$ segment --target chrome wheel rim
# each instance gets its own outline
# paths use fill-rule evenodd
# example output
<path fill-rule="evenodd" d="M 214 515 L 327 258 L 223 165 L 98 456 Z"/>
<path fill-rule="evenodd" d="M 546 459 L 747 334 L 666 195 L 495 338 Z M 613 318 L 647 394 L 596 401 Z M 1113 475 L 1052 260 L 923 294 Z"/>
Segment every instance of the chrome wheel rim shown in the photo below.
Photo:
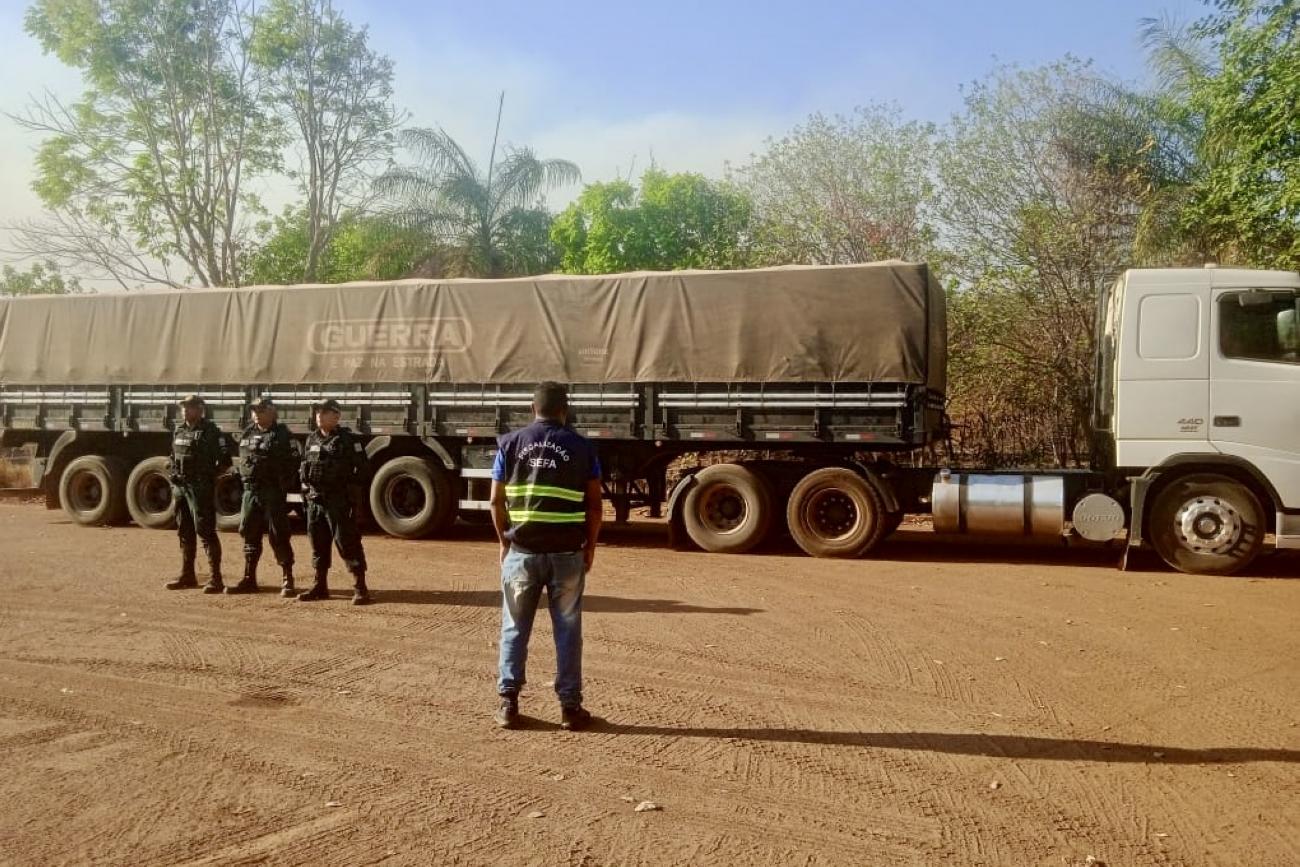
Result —
<path fill-rule="evenodd" d="M 1212 496 L 1200 496 L 1187 501 L 1180 508 L 1174 518 L 1175 527 L 1181 544 L 1190 551 L 1200 554 L 1226 554 L 1241 541 L 1244 529 L 1244 522 L 1240 513 L 1231 502 Z"/>

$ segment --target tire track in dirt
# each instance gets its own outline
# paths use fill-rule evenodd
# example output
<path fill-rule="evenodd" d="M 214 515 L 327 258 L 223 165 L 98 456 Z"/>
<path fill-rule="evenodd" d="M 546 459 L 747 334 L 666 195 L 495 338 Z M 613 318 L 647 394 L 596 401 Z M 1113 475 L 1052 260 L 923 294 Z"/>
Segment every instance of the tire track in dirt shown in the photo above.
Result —
<path fill-rule="evenodd" d="M 373 539 L 374 572 L 415 604 L 294 606 L 264 597 L 219 599 L 139 587 L 130 568 L 155 537 L 132 530 L 104 530 L 90 593 L 76 595 L 86 576 L 58 558 L 79 529 L 47 526 L 40 512 L 24 535 L 54 544 L 28 561 L 12 629 L 0 636 L 0 727 L 23 711 L 68 731 L 16 752 L 13 785 L 25 785 L 23 809 L 55 795 L 94 817 L 96 785 L 42 774 L 23 761 L 100 762 L 108 739 L 132 745 L 141 759 L 119 762 L 116 778 L 146 804 L 180 772 L 196 780 L 191 794 L 221 807 L 222 816 L 200 818 L 166 805 L 150 816 L 101 816 L 99 838 L 124 861 L 231 863 L 624 863 L 628 864 L 1081 863 L 1087 853 L 1124 865 L 1225 863 L 1244 850 L 1270 865 L 1300 847 L 1296 765 L 1281 760 L 1206 766 L 1140 761 L 1121 742 L 1119 763 L 1075 739 L 1168 745 L 1299 747 L 1283 720 L 1296 714 L 1294 679 L 1260 664 L 1266 646 L 1273 666 L 1299 649 L 1286 613 L 1290 590 L 1276 583 L 1234 594 L 1199 579 L 1176 593 L 1147 576 L 1075 569 L 1073 580 L 1040 585 L 1041 567 L 955 564 L 823 564 L 790 557 L 704 558 L 667 552 L 604 550 L 593 590 L 604 601 L 588 616 L 588 695 L 613 729 L 571 736 L 554 731 L 549 626 L 539 617 L 526 710 L 545 721 L 530 731 L 499 733 L 488 727 L 498 614 L 483 597 L 490 582 L 464 578 L 491 568 L 491 545 L 416 545 Z M 25 861 L 86 861 L 94 824 L 71 818 L 69 839 L 0 838 L 0 851 L 26 853 Z M 1252 642 L 1200 629 L 1230 620 L 1251 623 Z M 633 814 L 622 794 L 662 802 L 662 813 Z M 941 686 L 925 659 L 943 660 L 953 681 Z M 903 683 L 891 652 L 907 660 L 913 683 Z M 1020 734 L 1043 739 L 1036 747 L 1016 746 Z M 432 554 L 440 564 L 432 577 L 420 561 Z M 161 636 L 177 632 L 192 639 L 187 647 Z M 1170 683 L 1189 683 L 1191 702 Z"/>

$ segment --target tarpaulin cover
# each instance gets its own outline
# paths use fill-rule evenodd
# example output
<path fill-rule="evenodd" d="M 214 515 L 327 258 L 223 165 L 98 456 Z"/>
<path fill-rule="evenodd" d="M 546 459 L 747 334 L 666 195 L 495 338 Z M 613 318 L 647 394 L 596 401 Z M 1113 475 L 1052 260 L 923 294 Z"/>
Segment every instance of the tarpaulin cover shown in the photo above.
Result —
<path fill-rule="evenodd" d="M 412 280 L 315 286 L 117 293 L 85 296 L 0 299 L 0 382 L 11 384 L 143 384 L 386 383 L 407 382 L 501 384 L 555 380 L 574 383 L 889 382 L 923 384 L 941 392 L 945 384 L 946 323 L 943 293 L 925 264 L 887 263 L 841 266 L 795 266 L 755 270 L 652 272 L 605 276 L 554 275 L 506 280 Z"/>

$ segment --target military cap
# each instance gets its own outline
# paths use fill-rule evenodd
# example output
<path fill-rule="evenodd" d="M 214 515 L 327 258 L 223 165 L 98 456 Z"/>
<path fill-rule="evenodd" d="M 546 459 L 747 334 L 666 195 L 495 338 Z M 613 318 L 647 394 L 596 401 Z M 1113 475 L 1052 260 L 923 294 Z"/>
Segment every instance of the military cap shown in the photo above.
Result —
<path fill-rule="evenodd" d="M 262 396 L 252 403 L 252 410 L 274 410 L 276 407 L 271 398 L 266 396 Z"/>
<path fill-rule="evenodd" d="M 204 399 L 196 393 L 190 393 L 181 398 L 178 402 L 178 405 L 183 407 L 188 406 L 205 406 L 206 404 Z"/>
<path fill-rule="evenodd" d="M 341 407 L 338 401 L 332 398 L 328 398 L 323 400 L 316 404 L 315 408 L 315 412 L 330 411 L 341 413 Z"/>

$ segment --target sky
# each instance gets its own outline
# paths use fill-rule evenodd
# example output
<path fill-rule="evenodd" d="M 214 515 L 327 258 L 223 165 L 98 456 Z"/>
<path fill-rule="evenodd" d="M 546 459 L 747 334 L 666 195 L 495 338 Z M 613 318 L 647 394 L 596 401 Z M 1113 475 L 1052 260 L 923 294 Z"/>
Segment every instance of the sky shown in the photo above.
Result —
<path fill-rule="evenodd" d="M 727 164 L 743 164 L 770 137 L 780 137 L 812 112 L 847 113 L 860 104 L 895 102 L 908 117 L 940 123 L 962 107 L 962 88 L 1003 62 L 1030 67 L 1071 55 L 1092 60 L 1101 71 L 1138 83 L 1146 77 L 1138 30 L 1140 18 L 1167 15 L 1190 21 L 1207 12 L 1199 0 L 914 0 L 905 3 L 861 0 L 713 0 L 638 2 L 572 0 L 550 3 L 522 0 L 335 0 L 351 21 L 368 26 L 373 46 L 396 62 L 396 101 L 416 126 L 440 126 L 486 162 L 499 92 L 506 91 L 502 140 L 531 147 L 541 156 L 575 160 L 587 182 L 638 173 L 652 160 L 666 170 L 722 175 Z M 27 0 L 0 0 L 0 112 L 17 113 L 47 90 L 68 99 L 81 92 L 77 75 L 46 56 L 21 26 Z M 0 225 L 39 215 L 40 204 L 30 189 L 37 138 L 0 115 Z M 577 188 L 551 194 L 551 206 L 564 205 Z M 287 190 L 267 190 L 272 201 Z"/>

